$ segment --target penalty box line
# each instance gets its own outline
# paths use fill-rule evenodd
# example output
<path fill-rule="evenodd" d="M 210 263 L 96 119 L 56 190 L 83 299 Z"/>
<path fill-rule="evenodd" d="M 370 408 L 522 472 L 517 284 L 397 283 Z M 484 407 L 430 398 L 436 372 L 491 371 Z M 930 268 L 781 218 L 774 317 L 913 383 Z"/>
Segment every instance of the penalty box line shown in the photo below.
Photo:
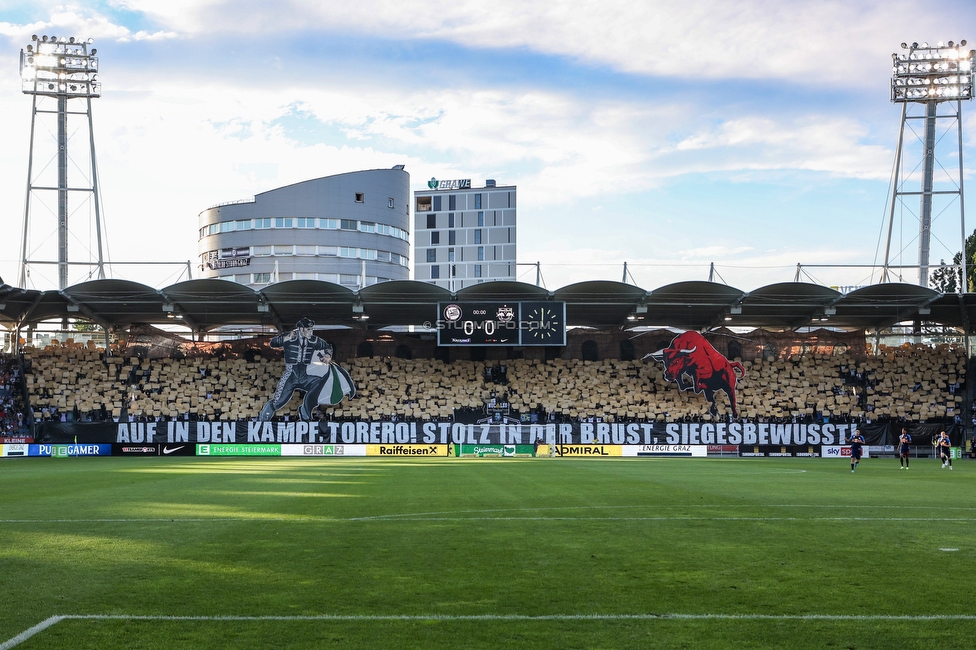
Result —
<path fill-rule="evenodd" d="M 937 621 L 976 621 L 976 615 L 892 615 L 764 614 L 710 614 L 649 613 L 645 614 L 561 614 L 539 615 L 498 614 L 452 615 L 442 614 L 420 615 L 284 615 L 250 616 L 228 615 L 206 616 L 125 615 L 55 615 L 24 631 L 0 645 L 0 650 L 8 650 L 64 620 L 125 621 L 221 622 L 274 622 L 281 621 L 304 622 L 422 621 L 462 622 L 467 621 L 506 621 L 510 622 L 557 621 L 665 621 L 669 620 L 686 621 L 748 621 L 752 620 L 775 621 L 820 621 L 835 622 L 856 621 L 865 622 L 912 621 L 916 622 Z"/>

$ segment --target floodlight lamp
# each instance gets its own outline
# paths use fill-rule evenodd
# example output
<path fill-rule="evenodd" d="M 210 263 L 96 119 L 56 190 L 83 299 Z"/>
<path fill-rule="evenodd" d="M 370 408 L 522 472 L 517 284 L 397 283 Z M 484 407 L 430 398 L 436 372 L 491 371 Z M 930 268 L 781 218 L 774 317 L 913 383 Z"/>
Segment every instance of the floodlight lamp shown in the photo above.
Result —
<path fill-rule="evenodd" d="M 92 44 L 93 42 L 93 38 L 89 37 L 87 40 L 87 44 Z"/>
<path fill-rule="evenodd" d="M 901 48 L 903 49 L 907 49 L 907 43 L 903 42 L 901 44 Z"/>
<path fill-rule="evenodd" d="M 74 43 L 75 41 L 75 37 L 70 37 L 69 40 L 70 43 Z M 941 42 L 940 45 L 941 47 Z"/>

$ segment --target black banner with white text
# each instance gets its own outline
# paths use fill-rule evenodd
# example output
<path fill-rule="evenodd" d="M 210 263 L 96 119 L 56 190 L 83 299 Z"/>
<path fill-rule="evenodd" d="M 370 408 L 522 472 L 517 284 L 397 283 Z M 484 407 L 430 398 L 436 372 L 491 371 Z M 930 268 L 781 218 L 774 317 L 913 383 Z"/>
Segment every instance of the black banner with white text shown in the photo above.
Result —
<path fill-rule="evenodd" d="M 929 444 L 933 435 L 945 429 L 956 446 L 962 442 L 963 428 L 959 425 L 941 425 L 888 423 L 876 424 L 782 424 L 758 422 L 711 423 L 669 423 L 663 422 L 617 423 L 507 424 L 495 425 L 436 422 L 347 421 L 343 422 L 253 422 L 249 421 L 138 423 L 41 423 L 37 430 L 37 443 L 82 443 L 132 445 L 163 443 L 173 444 L 298 443 L 321 444 L 503 444 L 722 445 L 792 446 L 845 444 L 856 429 L 869 445 L 894 445 L 903 425 L 913 437 L 913 445 Z"/>

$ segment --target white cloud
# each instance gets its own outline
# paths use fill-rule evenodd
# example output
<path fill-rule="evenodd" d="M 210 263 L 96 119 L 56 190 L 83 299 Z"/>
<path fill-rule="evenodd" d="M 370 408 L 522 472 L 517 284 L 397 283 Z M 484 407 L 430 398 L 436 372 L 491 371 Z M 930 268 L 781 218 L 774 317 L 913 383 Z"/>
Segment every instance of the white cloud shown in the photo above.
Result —
<path fill-rule="evenodd" d="M 863 85 L 866 71 L 882 80 L 889 63 L 885 53 L 893 51 L 902 39 L 940 38 L 947 20 L 957 20 L 933 5 L 922 12 L 912 0 L 891 0 L 854 3 L 836 0 L 818 2 L 771 0 L 732 2 L 717 0 L 677 3 L 666 0 L 619 0 L 527 3 L 520 0 L 495 0 L 488 9 L 479 0 L 435 0 L 413 1 L 363 0 L 353 3 L 288 0 L 272 3 L 219 0 L 160 3 L 153 0 L 124 0 L 123 7 L 140 12 L 180 33 L 279 33 L 291 31 L 316 31 L 366 34 L 380 38 L 444 40 L 467 47 L 525 49 L 634 73 L 688 78 L 774 78 L 793 83 L 828 82 L 849 87 Z"/>
<path fill-rule="evenodd" d="M 179 37 L 174 31 L 157 31 L 151 32 L 143 30 L 134 33 L 124 26 L 113 22 L 105 16 L 86 8 L 71 5 L 56 7 L 51 13 L 49 19 L 22 25 L 4 22 L 0 22 L 0 35 L 22 40 L 26 46 L 32 35 L 74 36 L 85 39 L 90 38 L 122 42 L 134 40 L 161 40 Z"/>

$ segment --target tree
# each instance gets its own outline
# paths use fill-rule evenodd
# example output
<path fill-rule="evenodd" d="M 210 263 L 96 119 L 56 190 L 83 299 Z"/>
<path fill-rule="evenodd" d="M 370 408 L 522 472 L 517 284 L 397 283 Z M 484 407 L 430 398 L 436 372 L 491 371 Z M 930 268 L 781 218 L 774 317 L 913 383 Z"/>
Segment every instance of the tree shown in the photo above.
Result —
<path fill-rule="evenodd" d="M 957 293 L 959 285 L 959 269 L 948 266 L 943 260 L 938 268 L 931 273 L 930 286 L 934 289 L 943 293 Z M 976 288 L 976 230 L 966 239 L 967 281 L 966 292 L 973 292 Z M 962 253 L 956 253 L 952 263 L 957 267 L 962 264 Z"/>

